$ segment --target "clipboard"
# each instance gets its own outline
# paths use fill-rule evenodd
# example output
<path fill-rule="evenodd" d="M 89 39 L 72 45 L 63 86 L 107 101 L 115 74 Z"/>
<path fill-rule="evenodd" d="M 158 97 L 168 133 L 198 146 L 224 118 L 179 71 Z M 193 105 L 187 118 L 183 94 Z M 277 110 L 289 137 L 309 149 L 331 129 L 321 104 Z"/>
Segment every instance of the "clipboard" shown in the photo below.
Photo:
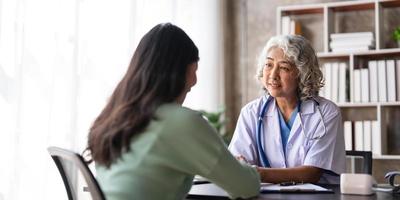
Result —
<path fill-rule="evenodd" d="M 260 192 L 265 194 L 266 193 L 334 193 L 333 189 L 328 189 L 320 186 L 309 183 L 304 183 L 306 184 L 300 184 L 288 186 L 282 186 L 279 184 L 263 184 L 261 187 Z"/>

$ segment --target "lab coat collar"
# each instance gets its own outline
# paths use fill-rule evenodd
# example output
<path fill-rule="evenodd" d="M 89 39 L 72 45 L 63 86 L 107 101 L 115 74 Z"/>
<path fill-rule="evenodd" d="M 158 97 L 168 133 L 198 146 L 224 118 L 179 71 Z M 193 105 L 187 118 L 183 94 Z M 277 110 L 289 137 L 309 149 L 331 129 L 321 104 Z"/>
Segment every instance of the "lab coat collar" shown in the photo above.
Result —
<path fill-rule="evenodd" d="M 301 114 L 304 115 L 313 114 L 315 111 L 316 102 L 313 100 L 305 100 L 307 101 L 302 101 L 301 106 Z"/>
<path fill-rule="evenodd" d="M 307 100 L 301 102 L 301 114 L 304 115 L 313 114 L 315 111 L 315 105 L 316 107 L 314 100 Z M 276 111 L 277 107 L 276 101 L 274 97 L 269 103 L 267 110 L 267 111 L 264 116 L 271 117 L 274 115 L 274 111 Z M 264 97 L 263 100 L 263 106 L 266 101 L 267 101 L 267 97 Z"/>
<path fill-rule="evenodd" d="M 266 106 L 268 106 L 267 111 L 265 114 L 265 116 L 270 117 L 274 116 L 274 112 L 276 111 L 277 107 L 275 98 L 270 97 L 273 99 L 268 103 L 270 104 Z M 263 104 L 265 104 L 265 103 L 267 100 L 267 98 L 263 98 L 265 99 Z"/>

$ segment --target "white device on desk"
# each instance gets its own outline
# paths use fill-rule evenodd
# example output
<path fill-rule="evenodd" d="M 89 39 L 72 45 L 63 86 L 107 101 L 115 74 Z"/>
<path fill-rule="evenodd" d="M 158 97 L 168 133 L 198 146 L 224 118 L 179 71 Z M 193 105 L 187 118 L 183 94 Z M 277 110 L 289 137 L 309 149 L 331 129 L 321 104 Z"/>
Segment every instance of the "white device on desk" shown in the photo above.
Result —
<path fill-rule="evenodd" d="M 374 193 L 372 189 L 372 187 L 375 182 L 375 181 L 371 175 L 367 174 L 358 174 L 342 173 L 340 179 L 340 183 L 341 193 L 346 194 L 370 195 Z"/>

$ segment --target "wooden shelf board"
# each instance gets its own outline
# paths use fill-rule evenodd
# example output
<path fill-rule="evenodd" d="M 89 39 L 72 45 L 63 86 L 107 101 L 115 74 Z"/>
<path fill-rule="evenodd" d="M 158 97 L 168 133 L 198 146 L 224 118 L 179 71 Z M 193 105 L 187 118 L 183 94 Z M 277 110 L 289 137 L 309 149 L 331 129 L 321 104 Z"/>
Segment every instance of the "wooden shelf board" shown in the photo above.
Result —
<path fill-rule="evenodd" d="M 281 7 L 282 15 L 283 16 L 292 15 L 296 15 L 313 14 L 323 14 L 323 7 L 317 6 L 311 6 L 313 7 L 308 6 L 300 7 L 301 6 L 297 6 L 295 7 Z"/>
<path fill-rule="evenodd" d="M 380 0 L 382 1 L 378 1 L 380 2 L 382 6 L 386 8 L 387 7 L 400 7 L 400 1 L 398 0 Z"/>
<path fill-rule="evenodd" d="M 358 4 L 354 4 L 357 2 L 349 2 L 351 3 L 344 2 L 347 4 L 335 4 L 327 6 L 333 11 L 336 12 L 344 12 L 353 11 L 368 10 L 372 10 L 372 12 L 375 8 L 375 3 L 373 2 L 361 2 Z"/>

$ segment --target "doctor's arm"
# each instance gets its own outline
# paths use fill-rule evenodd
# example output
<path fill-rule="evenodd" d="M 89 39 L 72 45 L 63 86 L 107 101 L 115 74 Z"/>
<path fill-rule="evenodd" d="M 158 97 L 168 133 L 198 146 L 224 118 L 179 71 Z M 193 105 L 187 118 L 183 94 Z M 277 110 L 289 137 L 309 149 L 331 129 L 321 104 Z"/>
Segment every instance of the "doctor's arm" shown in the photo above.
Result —
<path fill-rule="evenodd" d="M 261 181 L 263 182 L 274 183 L 278 183 L 290 181 L 300 182 L 315 183 L 319 181 L 322 174 L 322 169 L 312 166 L 298 166 L 300 167 L 286 168 L 269 168 L 257 167 L 258 172 L 260 173 Z"/>

